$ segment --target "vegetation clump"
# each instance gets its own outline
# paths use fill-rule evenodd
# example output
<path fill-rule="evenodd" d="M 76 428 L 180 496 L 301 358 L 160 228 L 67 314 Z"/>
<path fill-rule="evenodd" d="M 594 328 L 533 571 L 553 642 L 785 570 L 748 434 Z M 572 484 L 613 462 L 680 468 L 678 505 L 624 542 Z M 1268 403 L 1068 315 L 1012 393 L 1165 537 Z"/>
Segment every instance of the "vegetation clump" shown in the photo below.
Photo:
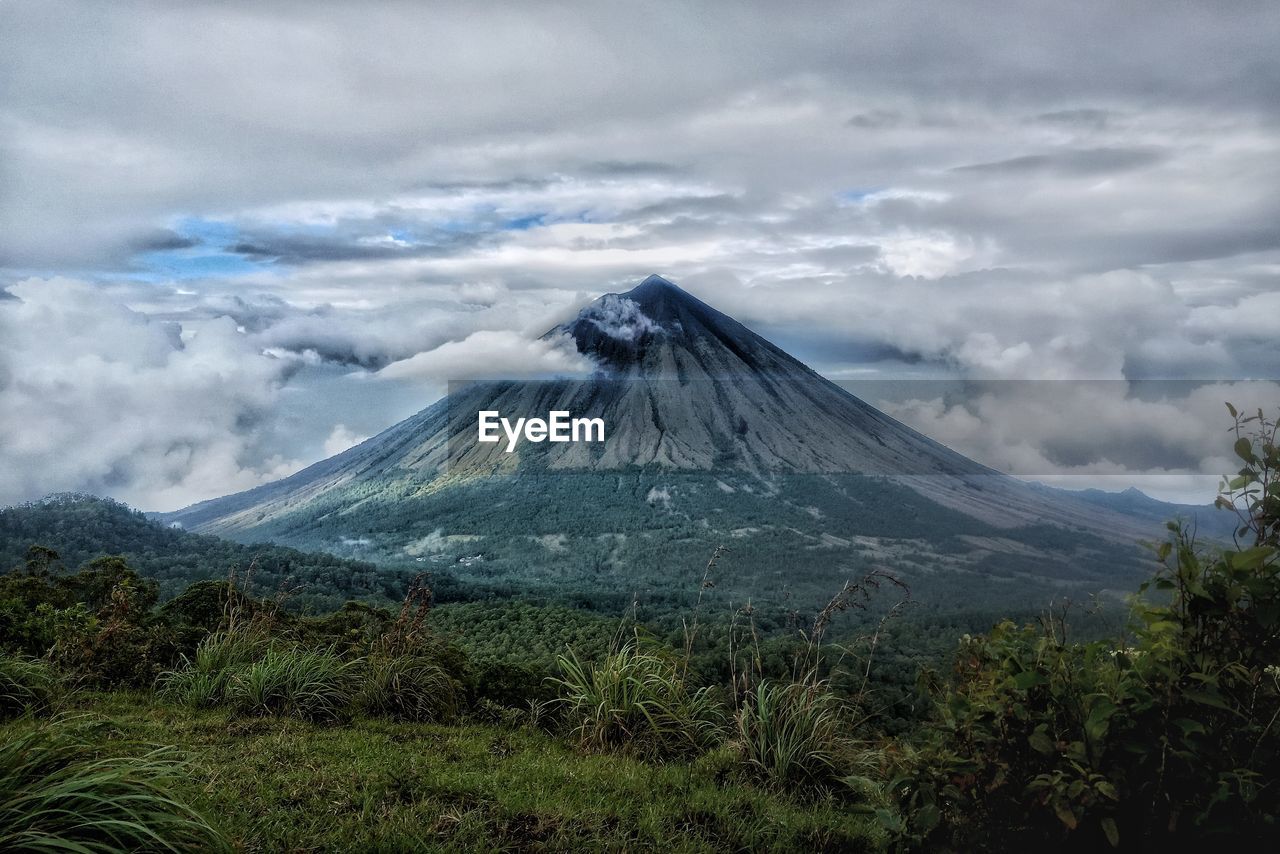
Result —
<path fill-rule="evenodd" d="M 399 720 L 424 722 L 449 720 L 457 713 L 457 694 L 454 682 L 439 664 L 424 656 L 400 655 L 369 660 L 359 697 L 360 706 L 369 714 L 384 716 Z"/>
<path fill-rule="evenodd" d="M 46 662 L 14 655 L 0 654 L 0 720 L 31 713 L 41 713 L 51 706 L 58 692 L 59 681 L 56 673 Z"/>
<path fill-rule="evenodd" d="M 1261 415 L 1241 417 L 1234 411 L 1242 469 L 1223 484 L 1223 504 L 1239 512 L 1241 543 L 1230 549 L 1201 548 L 1191 531 L 1171 522 L 1169 539 L 1156 549 L 1160 570 L 1135 601 L 1128 635 L 1118 640 L 1070 643 L 1062 614 L 1044 619 L 1038 629 L 1004 622 L 986 636 L 964 638 L 951 679 L 930 687 L 936 710 L 907 748 L 900 750 L 890 785 L 900 811 L 881 815 L 905 846 L 990 851 L 1050 847 L 1078 849 L 1235 840 L 1255 847 L 1263 840 L 1280 843 L 1280 635 L 1280 462 L 1275 423 Z"/>
<path fill-rule="evenodd" d="M 232 674 L 227 683 L 225 697 L 228 707 L 234 712 L 246 715 L 268 715 L 292 717 L 315 722 L 338 722 L 348 717 L 356 691 L 359 660 L 344 660 L 328 650 L 308 650 L 284 646 L 272 646 L 262 657 Z"/>
<path fill-rule="evenodd" d="M 747 696 L 735 716 L 737 747 L 753 774 L 780 787 L 828 784 L 841 774 L 841 762 L 847 759 L 851 748 L 847 718 L 842 713 L 842 703 L 823 682 L 786 682 L 763 680 Z"/>
<path fill-rule="evenodd" d="M 595 750 L 624 749 L 643 755 L 666 757 L 694 755 L 717 743 L 723 733 L 725 713 L 710 688 L 690 689 L 676 658 L 659 650 L 642 648 L 638 639 L 632 639 L 594 665 L 581 662 L 573 652 L 559 660 L 563 674 L 556 682 L 562 687 L 562 702 L 566 716 L 572 723 L 573 736 L 582 747 Z"/>

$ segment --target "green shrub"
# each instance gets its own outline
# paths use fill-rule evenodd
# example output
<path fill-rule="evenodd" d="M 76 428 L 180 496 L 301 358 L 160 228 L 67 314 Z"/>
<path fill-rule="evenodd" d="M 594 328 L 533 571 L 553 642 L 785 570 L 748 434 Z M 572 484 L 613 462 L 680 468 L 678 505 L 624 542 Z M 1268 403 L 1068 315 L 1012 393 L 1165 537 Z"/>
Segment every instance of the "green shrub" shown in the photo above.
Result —
<path fill-rule="evenodd" d="M 746 698 L 735 718 L 737 733 L 736 745 L 753 775 L 780 786 L 829 783 L 838 775 L 841 760 L 848 751 L 849 741 L 845 736 L 840 703 L 822 682 L 804 682 L 784 683 L 766 680 L 759 683 Z"/>
<path fill-rule="evenodd" d="M 167 621 L 156 618 L 152 610 L 158 594 L 155 583 L 142 578 L 120 557 L 101 557 L 87 562 L 74 574 L 63 573 L 57 553 L 44 547 L 31 547 L 25 566 L 0 576 L 0 649 L 47 659 L 66 676 L 80 683 L 102 688 L 150 686 L 161 667 L 170 665 L 177 655 L 176 637 Z"/>
<path fill-rule="evenodd" d="M 549 667 L 491 659 L 478 661 L 474 666 L 475 692 L 478 700 L 513 709 L 527 709 L 529 702 L 544 703 L 554 701 L 557 695 L 556 685 L 552 681 L 553 672 Z"/>
<path fill-rule="evenodd" d="M 709 689 L 690 690 L 674 657 L 655 651 L 642 650 L 634 639 L 595 665 L 581 663 L 573 653 L 558 659 L 563 675 L 554 681 L 561 687 L 561 703 L 581 747 L 594 750 L 625 749 L 640 754 L 666 757 L 696 754 L 716 744 L 724 734 L 724 711 Z"/>
<path fill-rule="evenodd" d="M 59 683 L 55 673 L 44 661 L 0 654 L 0 719 L 43 711 L 49 707 L 56 695 Z"/>
<path fill-rule="evenodd" d="M 158 682 L 161 697 L 194 708 L 212 707 L 221 704 L 226 698 L 227 691 L 232 679 L 237 673 L 265 655 L 269 645 L 264 633 L 236 630 L 218 632 L 208 635 L 198 646 L 193 660 L 184 661 L 184 666 L 161 675 Z"/>
<path fill-rule="evenodd" d="M 155 750 L 140 756 L 104 755 L 77 730 L 43 728 L 12 737 L 0 747 L 0 851 L 67 851 L 84 853 L 147 850 L 231 851 L 230 842 L 199 813 L 172 793 L 170 786 L 192 773 L 167 750 Z"/>
<path fill-rule="evenodd" d="M 1159 570 L 1135 604 L 1129 640 L 1068 644 L 1062 619 L 1047 619 L 1039 629 L 1000 624 L 988 636 L 963 639 L 951 681 L 934 688 L 936 710 L 914 749 L 903 753 L 890 789 L 902 812 L 883 816 L 905 845 L 980 850 L 1125 847 L 1130 849 L 1233 843 L 1264 851 L 1280 845 L 1280 634 L 1280 459 L 1274 423 L 1260 417 L 1236 420 L 1258 425 L 1255 437 L 1240 435 L 1235 448 L 1245 467 L 1225 485 L 1223 503 L 1241 512 L 1240 538 L 1252 534 L 1252 543 L 1224 551 L 1202 550 L 1181 526 L 1172 522 L 1170 540 L 1158 548 Z"/>
<path fill-rule="evenodd" d="M 420 656 L 405 655 L 371 660 L 368 665 L 366 679 L 360 693 L 359 703 L 368 713 L 402 720 L 421 721 L 438 721 L 450 719 L 456 714 L 458 703 L 458 690 L 456 684 L 442 668 L 432 661 Z"/>
<path fill-rule="evenodd" d="M 226 687 L 226 702 L 233 711 L 239 714 L 295 717 L 311 721 L 333 722 L 348 718 L 356 692 L 356 669 L 361 661 L 344 661 L 330 651 L 311 651 L 278 646 L 270 648 L 263 657 L 234 672 Z"/>

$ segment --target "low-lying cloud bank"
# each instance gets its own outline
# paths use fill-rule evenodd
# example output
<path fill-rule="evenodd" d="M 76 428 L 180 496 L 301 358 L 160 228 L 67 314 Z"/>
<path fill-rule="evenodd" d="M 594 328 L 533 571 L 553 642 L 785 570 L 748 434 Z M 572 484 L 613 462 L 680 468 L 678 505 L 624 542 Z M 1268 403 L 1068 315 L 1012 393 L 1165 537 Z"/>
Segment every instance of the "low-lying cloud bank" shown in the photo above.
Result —
<path fill-rule="evenodd" d="M 149 320 L 82 282 L 56 279 L 27 281 L 9 289 L 14 298 L 0 303 L 0 503 L 15 502 L 57 491 L 86 491 L 109 495 L 152 509 L 174 508 L 211 495 L 245 489 L 292 472 L 301 463 L 278 456 L 264 457 L 256 442 L 263 423 L 272 419 L 280 389 L 289 374 L 289 364 L 259 353 L 227 317 L 207 322 L 196 333 L 185 336 L 177 325 Z"/>
<path fill-rule="evenodd" d="M 1222 475 L 1234 473 L 1240 465 L 1231 452 L 1230 419 L 1224 403 L 1231 402 L 1246 413 L 1263 407 L 1273 412 L 1280 395 L 1280 382 L 1189 383 L 1184 381 L 1132 384 L 1122 381 L 1016 381 L 978 383 L 942 396 L 878 401 L 885 411 L 922 432 L 1003 472 L 1070 488 L 1095 487 L 1116 490 L 1135 485 L 1154 496 L 1173 501 L 1208 503 Z"/>

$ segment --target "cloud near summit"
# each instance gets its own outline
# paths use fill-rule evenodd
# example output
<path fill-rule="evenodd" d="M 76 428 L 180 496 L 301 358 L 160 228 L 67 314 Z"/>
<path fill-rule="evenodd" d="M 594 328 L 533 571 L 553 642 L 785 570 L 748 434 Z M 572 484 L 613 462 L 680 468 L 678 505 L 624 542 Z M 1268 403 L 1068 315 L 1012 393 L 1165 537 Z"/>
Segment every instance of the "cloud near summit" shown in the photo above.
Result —
<path fill-rule="evenodd" d="M 547 339 L 529 339 L 516 333 L 504 331 L 478 331 L 459 341 L 448 342 L 436 348 L 393 363 L 376 372 L 375 376 L 384 379 L 454 380 L 524 378 L 534 379 L 567 376 L 589 376 L 595 367 L 591 361 L 577 352 L 575 343 L 570 337 L 562 335 Z"/>
<path fill-rule="evenodd" d="M 6 3 L 0 38 L 0 282 L 0 396 L 6 400 L 0 500 L 31 498 L 55 488 L 88 488 L 155 508 L 251 485 L 393 423 L 467 372 L 570 369 L 576 355 L 537 339 L 592 298 L 660 272 L 832 376 L 1235 380 L 1280 377 L 1280 358 L 1267 317 L 1280 283 L 1279 16 L 1269 4 L 974 4 L 810 3 L 779 15 L 773 3 L 726 3 L 712 15 L 691 4 L 117 3 Z M 1047 459 L 1057 433 L 1030 420 L 1018 441 Z M 1215 462 L 1207 433 L 1203 451 L 1142 469 L 1181 472 Z M 965 446 L 979 431 L 953 433 L 958 449 L 994 460 L 1020 447 Z M 899 414 L 933 430 L 935 409 L 920 404 Z M 1143 418 L 1151 412 L 1122 394 L 1115 417 Z M 136 435 L 107 414 L 137 412 Z M 106 420 L 120 436 L 88 441 Z M 54 454 L 54 441 L 79 442 L 74 453 Z M 973 418 L 995 418 L 995 408 L 972 405 Z"/>

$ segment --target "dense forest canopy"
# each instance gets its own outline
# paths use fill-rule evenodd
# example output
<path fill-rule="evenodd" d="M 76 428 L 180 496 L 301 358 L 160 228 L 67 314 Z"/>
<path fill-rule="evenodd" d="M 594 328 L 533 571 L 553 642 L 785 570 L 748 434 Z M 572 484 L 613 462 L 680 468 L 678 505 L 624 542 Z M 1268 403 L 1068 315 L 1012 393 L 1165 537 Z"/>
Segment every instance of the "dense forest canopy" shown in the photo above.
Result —
<path fill-rule="evenodd" d="M 384 602 L 398 601 L 417 570 L 376 567 L 370 563 L 336 557 L 325 553 L 308 553 L 268 544 L 248 546 L 215 537 L 189 533 L 161 523 L 116 501 L 82 494 L 58 494 L 39 501 L 0 509 L 0 565 L 9 568 L 21 565 L 30 546 L 41 545 L 54 550 L 63 566 L 74 568 L 103 555 L 122 555 L 142 576 L 157 583 L 160 598 L 172 598 L 194 581 L 225 579 L 230 572 L 251 573 L 258 589 L 272 593 L 285 588 L 295 591 L 295 605 L 329 611 L 352 599 L 372 599 Z"/>

